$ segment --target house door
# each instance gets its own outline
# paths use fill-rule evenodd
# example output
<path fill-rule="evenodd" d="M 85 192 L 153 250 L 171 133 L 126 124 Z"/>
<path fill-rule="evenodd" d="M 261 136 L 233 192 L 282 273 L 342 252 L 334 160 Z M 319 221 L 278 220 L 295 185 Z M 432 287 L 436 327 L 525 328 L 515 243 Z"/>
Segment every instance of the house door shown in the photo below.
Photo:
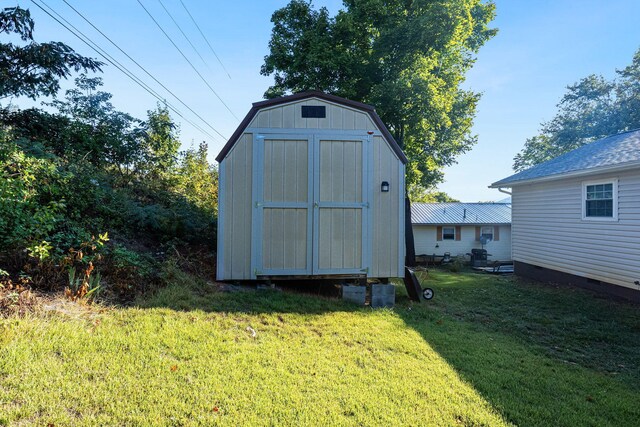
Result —
<path fill-rule="evenodd" d="M 254 136 L 254 159 L 253 200 L 254 204 L 252 250 L 252 266 L 253 276 L 274 275 L 362 274 L 367 272 L 365 233 L 368 222 L 368 197 L 365 188 L 367 170 L 364 139 L 349 137 L 336 138 L 314 137 L 307 135 L 277 134 L 263 134 Z"/>

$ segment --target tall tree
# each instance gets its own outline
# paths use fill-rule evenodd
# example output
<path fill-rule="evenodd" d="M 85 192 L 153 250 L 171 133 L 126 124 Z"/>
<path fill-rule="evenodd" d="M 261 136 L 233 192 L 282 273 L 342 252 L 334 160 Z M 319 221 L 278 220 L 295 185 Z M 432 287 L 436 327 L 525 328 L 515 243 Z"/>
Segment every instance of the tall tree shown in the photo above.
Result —
<path fill-rule="evenodd" d="M 610 81 L 599 75 L 590 75 L 567 88 L 567 92 L 557 106 L 558 111 L 553 119 L 548 122 L 543 123 L 539 134 L 526 140 L 523 150 L 514 157 L 514 171 L 520 171 L 563 154 L 598 139 L 611 135 L 640 127 L 640 49 L 635 53 L 632 63 L 623 69 L 616 71 L 618 78 Z"/>
<path fill-rule="evenodd" d="M 274 75 L 274 83 L 265 94 L 266 98 L 315 89 L 374 105 L 381 117 L 410 159 L 407 177 L 409 183 L 429 188 L 442 180 L 442 168 L 455 162 L 456 156 L 470 149 L 477 139 L 470 132 L 479 94 L 461 88 L 466 73 L 474 63 L 474 56 L 482 45 L 497 32 L 487 26 L 496 13 L 494 4 L 476 0 L 452 0 L 435 2 L 431 0 L 344 0 L 344 9 L 332 18 L 326 8 L 314 9 L 310 1 L 292 0 L 288 5 L 273 14 L 272 21 L 274 25 L 269 45 L 270 50 L 261 69 L 262 75 Z"/>
<path fill-rule="evenodd" d="M 79 55 L 71 48 L 65 44 L 60 42 L 38 43 L 33 41 L 34 22 L 31 17 L 29 11 L 18 7 L 9 7 L 0 11 L 0 34 L 17 34 L 23 42 L 27 42 L 26 46 L 18 46 L 11 43 L 0 43 L 0 99 L 13 96 L 25 96 L 35 99 L 40 95 L 47 96 L 56 94 L 59 89 L 59 79 L 68 78 L 72 71 L 100 71 L 103 64 L 98 61 Z"/>

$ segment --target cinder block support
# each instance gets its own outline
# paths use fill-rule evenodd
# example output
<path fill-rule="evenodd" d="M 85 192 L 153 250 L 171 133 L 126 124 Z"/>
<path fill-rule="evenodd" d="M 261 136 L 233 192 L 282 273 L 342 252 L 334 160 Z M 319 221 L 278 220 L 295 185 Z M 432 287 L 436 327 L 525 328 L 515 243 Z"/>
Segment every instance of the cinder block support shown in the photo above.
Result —
<path fill-rule="evenodd" d="M 342 299 L 360 305 L 364 306 L 366 298 L 366 286 L 358 286 L 342 284 Z"/>
<path fill-rule="evenodd" d="M 395 304 L 395 286 L 392 284 L 371 284 L 371 308 L 393 307 Z"/>

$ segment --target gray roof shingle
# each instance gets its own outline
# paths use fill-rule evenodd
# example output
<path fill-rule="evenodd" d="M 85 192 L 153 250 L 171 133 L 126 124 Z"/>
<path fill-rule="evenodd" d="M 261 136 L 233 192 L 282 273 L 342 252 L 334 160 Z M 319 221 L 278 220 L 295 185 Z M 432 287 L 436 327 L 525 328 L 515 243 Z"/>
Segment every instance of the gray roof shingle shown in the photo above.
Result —
<path fill-rule="evenodd" d="M 412 224 L 511 224 L 511 203 L 457 203 L 412 203 L 411 208 L 411 216 Z"/>
<path fill-rule="evenodd" d="M 593 142 L 571 151 L 563 155 L 530 168 L 493 183 L 491 187 L 507 187 L 517 183 L 555 176 L 561 177 L 566 174 L 582 171 L 596 170 L 601 168 L 618 166 L 623 167 L 627 164 L 631 166 L 640 162 L 640 128 L 604 138 Z"/>

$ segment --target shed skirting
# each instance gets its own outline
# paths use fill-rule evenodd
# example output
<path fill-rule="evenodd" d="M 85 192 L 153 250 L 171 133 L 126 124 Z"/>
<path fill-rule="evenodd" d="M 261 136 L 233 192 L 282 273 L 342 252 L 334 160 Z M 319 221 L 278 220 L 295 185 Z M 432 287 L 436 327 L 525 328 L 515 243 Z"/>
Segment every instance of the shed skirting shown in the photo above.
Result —
<path fill-rule="evenodd" d="M 595 292 L 636 302 L 640 302 L 640 291 L 625 287 L 563 272 L 517 261 L 514 261 L 514 271 L 516 275 L 537 281 L 550 284 L 571 285 L 590 290 Z"/>

